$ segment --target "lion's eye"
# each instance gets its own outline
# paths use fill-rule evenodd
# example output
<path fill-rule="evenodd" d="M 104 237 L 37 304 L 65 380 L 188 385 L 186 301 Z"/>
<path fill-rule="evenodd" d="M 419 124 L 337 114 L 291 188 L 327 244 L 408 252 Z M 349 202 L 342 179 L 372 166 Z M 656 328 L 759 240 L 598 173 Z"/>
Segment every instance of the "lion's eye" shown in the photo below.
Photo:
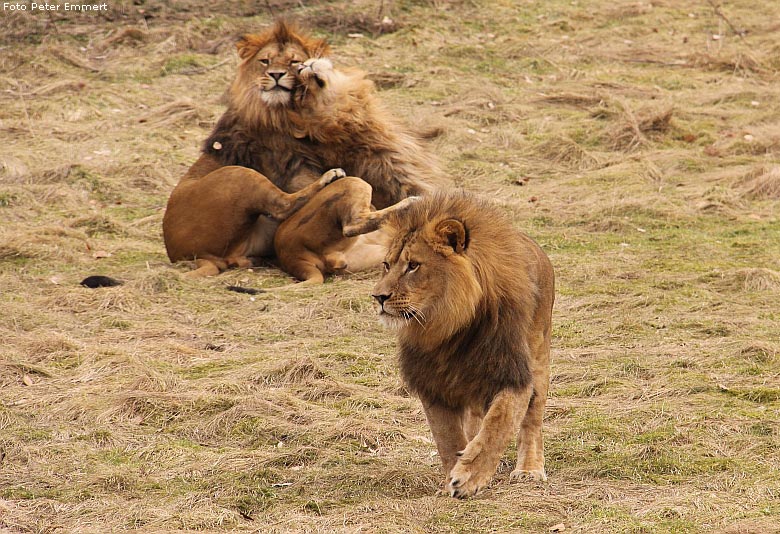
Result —
<path fill-rule="evenodd" d="M 291 60 L 290 62 L 290 66 L 297 66 L 301 64 L 301 61 L 299 60 Z"/>
<path fill-rule="evenodd" d="M 385 272 L 388 272 L 390 268 L 390 266 L 388 262 L 382 262 L 383 267 Z"/>
<path fill-rule="evenodd" d="M 407 273 L 411 273 L 415 271 L 419 268 L 420 264 L 416 262 L 412 261 L 409 261 L 407 269 Z"/>
<path fill-rule="evenodd" d="M 270 60 L 266 58 L 262 58 L 258 61 L 263 65 L 267 66 L 270 64 Z"/>

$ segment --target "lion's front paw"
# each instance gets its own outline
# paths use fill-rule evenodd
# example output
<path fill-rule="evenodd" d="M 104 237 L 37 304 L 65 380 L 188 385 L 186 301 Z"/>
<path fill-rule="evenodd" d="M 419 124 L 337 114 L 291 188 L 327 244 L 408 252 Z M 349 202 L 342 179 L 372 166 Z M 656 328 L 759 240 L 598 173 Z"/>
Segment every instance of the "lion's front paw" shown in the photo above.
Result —
<path fill-rule="evenodd" d="M 516 469 L 511 472 L 510 477 L 510 481 L 513 482 L 524 480 L 531 480 L 541 482 L 547 481 L 547 477 L 544 468 L 539 469 L 531 470 Z"/>
<path fill-rule="evenodd" d="M 459 462 L 453 469 L 451 473 L 452 479 L 447 488 L 449 492 L 450 496 L 461 499 L 472 497 L 477 495 L 489 482 L 492 477 L 492 470 L 480 470 L 471 465 L 464 465 Z"/>
<path fill-rule="evenodd" d="M 335 168 L 329 170 L 322 175 L 321 179 L 325 184 L 329 184 L 336 180 L 347 176 L 345 171 L 340 168 Z"/>
<path fill-rule="evenodd" d="M 309 82 L 315 82 L 321 88 L 325 86 L 328 80 L 330 74 L 333 68 L 331 61 L 326 58 L 310 58 L 302 63 L 298 69 L 298 76 L 303 83 L 310 85 Z"/>
<path fill-rule="evenodd" d="M 450 481 L 447 487 L 450 495 L 457 498 L 466 498 L 474 496 L 489 483 L 497 467 L 497 462 L 489 458 L 487 454 L 479 452 L 470 455 L 467 447 L 449 474 Z"/>

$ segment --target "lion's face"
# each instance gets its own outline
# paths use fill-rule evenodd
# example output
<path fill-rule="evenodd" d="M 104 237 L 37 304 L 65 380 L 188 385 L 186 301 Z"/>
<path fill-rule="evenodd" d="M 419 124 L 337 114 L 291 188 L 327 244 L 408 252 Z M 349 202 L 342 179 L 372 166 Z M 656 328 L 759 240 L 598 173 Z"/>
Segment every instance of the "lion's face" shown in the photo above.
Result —
<path fill-rule="evenodd" d="M 293 103 L 293 94 L 299 83 L 298 73 L 303 61 L 313 57 L 320 57 L 329 50 L 325 41 L 309 39 L 298 34 L 295 29 L 280 21 L 266 33 L 258 35 L 246 35 L 236 44 L 241 62 L 237 78 L 233 86 L 234 98 L 240 98 L 243 106 L 260 104 L 273 108 L 283 108 Z"/>
<path fill-rule="evenodd" d="M 467 254 L 467 234 L 462 222 L 450 219 L 436 223 L 431 223 L 422 228 L 396 234 L 383 264 L 384 272 L 374 289 L 373 294 L 380 321 L 387 327 L 420 332 L 434 342 L 452 334 L 472 319 L 482 294 L 482 290 L 474 274 L 472 263 Z"/>
<path fill-rule="evenodd" d="M 253 56 L 246 60 L 242 66 L 243 74 L 255 88 L 259 97 L 269 106 L 286 106 L 292 102 L 292 95 L 297 83 L 297 77 L 299 66 L 309 57 L 304 49 L 295 43 L 284 45 L 277 43 L 271 43 L 261 49 Z"/>

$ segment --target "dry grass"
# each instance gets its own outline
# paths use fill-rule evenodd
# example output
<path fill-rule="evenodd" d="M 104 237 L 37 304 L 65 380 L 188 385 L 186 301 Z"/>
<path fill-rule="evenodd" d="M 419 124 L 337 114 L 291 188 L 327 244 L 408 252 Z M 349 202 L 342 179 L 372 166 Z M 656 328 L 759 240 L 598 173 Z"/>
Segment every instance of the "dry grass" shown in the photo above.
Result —
<path fill-rule="evenodd" d="M 741 191 L 741 195 L 753 200 L 780 200 L 780 167 L 775 166 L 768 169 L 762 168 L 749 174 L 742 179 L 739 184 Z"/>
<path fill-rule="evenodd" d="M 666 106 L 656 109 L 645 109 L 635 113 L 625 101 L 620 101 L 621 111 L 619 121 L 608 134 L 608 141 L 615 150 L 632 151 L 644 145 L 648 145 L 652 137 L 660 137 L 670 130 L 673 110 Z"/>
<path fill-rule="evenodd" d="M 543 532 L 562 522 L 568 532 L 778 532 L 780 481 L 780 314 L 780 237 L 777 6 L 739 0 L 724 3 L 634 2 L 492 2 L 478 10 L 472 2 L 272 2 L 114 2 L 107 16 L 7 14 L 0 19 L 0 302 L 0 532 L 208 531 L 253 532 Z M 368 297 L 375 273 L 334 279 L 318 289 L 251 296 L 226 292 L 225 285 L 276 286 L 289 281 L 271 266 L 193 282 L 167 262 L 160 233 L 162 210 L 173 185 L 197 156 L 202 141 L 223 109 L 222 95 L 234 72 L 233 36 L 263 27 L 281 12 L 299 18 L 334 43 L 337 63 L 365 68 L 378 80 L 386 102 L 418 131 L 442 133 L 430 141 L 459 185 L 493 198 L 549 252 L 558 273 L 551 390 L 546 419 L 548 483 L 509 484 L 511 451 L 484 497 L 463 503 L 435 496 L 439 462 L 418 400 L 410 398 L 397 377 L 392 336 L 376 324 Z M 91 290 L 78 283 L 92 273 L 122 279 L 122 286 Z"/>

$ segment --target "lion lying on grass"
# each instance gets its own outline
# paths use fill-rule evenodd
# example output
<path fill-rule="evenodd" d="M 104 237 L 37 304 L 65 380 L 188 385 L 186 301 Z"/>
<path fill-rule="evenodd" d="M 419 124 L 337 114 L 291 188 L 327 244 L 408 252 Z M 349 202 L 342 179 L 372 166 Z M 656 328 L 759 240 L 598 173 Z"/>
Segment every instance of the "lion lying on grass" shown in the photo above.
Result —
<path fill-rule="evenodd" d="M 323 283 L 326 275 L 341 272 L 349 267 L 353 270 L 370 267 L 380 262 L 387 250 L 383 241 L 376 241 L 373 253 L 369 252 L 371 244 L 367 243 L 355 249 L 356 244 L 361 236 L 378 230 L 388 217 L 405 209 L 420 197 L 409 197 L 389 207 L 379 210 L 371 210 L 372 188 L 364 181 L 353 176 L 341 179 L 316 196 L 303 208 L 280 225 L 275 235 L 275 246 L 279 267 L 307 285 Z"/>
<path fill-rule="evenodd" d="M 408 197 L 428 192 L 439 173 L 436 163 L 415 138 L 394 122 L 377 100 L 373 83 L 357 70 L 336 70 L 326 56 L 329 50 L 325 41 L 306 37 L 282 21 L 261 35 L 245 35 L 237 44 L 240 63 L 237 75 L 229 90 L 229 106 L 204 144 L 203 153 L 172 192 L 162 225 L 165 242 L 170 261 L 195 260 L 197 269 L 190 274 L 195 276 L 214 275 L 231 266 L 249 265 L 253 257 L 272 256 L 279 218 L 265 206 L 247 201 L 255 194 L 256 185 L 266 179 L 286 193 L 302 192 L 316 182 L 327 169 L 339 168 L 366 181 L 373 189 L 369 204 L 381 210 Z M 378 264 L 385 253 L 380 240 L 367 238 L 365 246 L 353 240 L 345 257 L 350 261 L 344 268 L 355 270 Z M 301 216 L 316 220 L 317 211 L 307 210 Z M 286 247 L 285 239 L 276 239 L 277 253 Z M 353 200 L 347 195 L 338 201 L 348 204 Z M 294 229 L 286 236 L 296 236 Z"/>
<path fill-rule="evenodd" d="M 389 216 L 388 225 L 393 236 L 384 265 L 385 272 L 373 290 L 381 323 L 397 329 L 401 374 L 410 391 L 420 397 L 442 461 L 445 475 L 444 488 L 450 495 L 461 498 L 475 495 L 489 483 L 512 436 L 517 435 L 518 458 L 511 479 L 526 476 L 545 481 L 542 420 L 548 390 L 551 319 L 554 296 L 554 271 L 546 255 L 530 238 L 517 231 L 492 206 L 469 195 L 437 193 L 412 204 L 406 211 Z"/>

